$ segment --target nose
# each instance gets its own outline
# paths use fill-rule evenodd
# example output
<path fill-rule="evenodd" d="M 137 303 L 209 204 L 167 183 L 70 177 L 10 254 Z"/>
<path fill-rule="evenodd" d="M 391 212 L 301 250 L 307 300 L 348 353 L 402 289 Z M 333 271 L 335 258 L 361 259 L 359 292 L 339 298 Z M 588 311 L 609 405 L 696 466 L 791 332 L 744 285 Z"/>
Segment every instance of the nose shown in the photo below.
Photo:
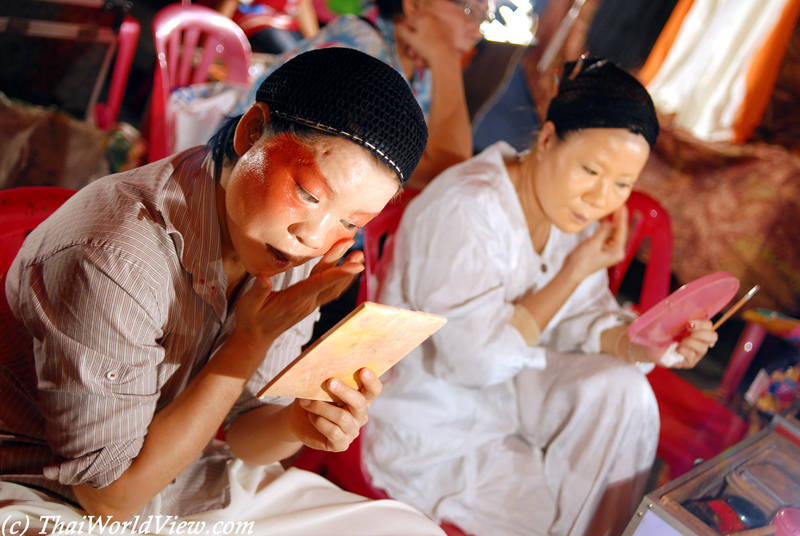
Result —
<path fill-rule="evenodd" d="M 329 214 L 322 217 L 314 217 L 310 216 L 292 224 L 289 228 L 289 232 L 293 235 L 298 242 L 307 247 L 313 249 L 318 249 L 323 246 L 328 226 Z"/>
<path fill-rule="evenodd" d="M 593 187 L 584 194 L 583 198 L 585 202 L 594 207 L 599 208 L 604 208 L 608 205 L 611 188 L 610 181 L 601 179 L 595 183 Z"/>

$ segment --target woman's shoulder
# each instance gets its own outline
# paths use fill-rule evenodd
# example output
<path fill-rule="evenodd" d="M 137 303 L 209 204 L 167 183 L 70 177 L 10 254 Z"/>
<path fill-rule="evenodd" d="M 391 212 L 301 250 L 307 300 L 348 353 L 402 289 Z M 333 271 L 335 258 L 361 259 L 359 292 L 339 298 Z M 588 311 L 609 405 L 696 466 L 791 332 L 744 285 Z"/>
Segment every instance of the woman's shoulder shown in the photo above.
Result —
<path fill-rule="evenodd" d="M 437 197 L 462 197 L 466 200 L 471 199 L 488 203 L 504 203 L 510 193 L 515 195 L 505 164 L 508 154 L 505 150 L 506 146 L 497 144 L 489 147 L 482 152 L 463 162 L 447 169 L 431 182 L 422 193 L 430 191 L 430 195 Z"/>
<path fill-rule="evenodd" d="M 503 155 L 498 152 L 487 152 L 488 150 L 443 172 L 422 191 L 410 204 L 408 210 L 413 217 L 442 218 L 453 220 L 461 215 L 468 216 L 470 221 L 481 221 L 484 226 L 509 218 L 514 213 L 512 204 L 518 202 L 503 162 Z"/>

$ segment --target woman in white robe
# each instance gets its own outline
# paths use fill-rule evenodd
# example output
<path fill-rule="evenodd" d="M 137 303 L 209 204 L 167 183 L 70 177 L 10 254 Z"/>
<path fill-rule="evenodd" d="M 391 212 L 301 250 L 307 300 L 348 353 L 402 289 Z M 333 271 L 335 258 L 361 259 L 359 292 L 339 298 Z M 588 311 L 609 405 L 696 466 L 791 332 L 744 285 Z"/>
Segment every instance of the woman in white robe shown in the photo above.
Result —
<path fill-rule="evenodd" d="M 445 315 L 449 322 L 386 375 L 382 397 L 373 405 L 370 423 L 365 427 L 364 456 L 374 484 L 438 520 L 443 519 L 476 536 L 620 534 L 641 497 L 654 458 L 658 437 L 657 404 L 644 374 L 655 362 L 693 367 L 717 338 L 709 321 L 695 321 L 681 344 L 655 349 L 629 343 L 625 329 L 634 317 L 622 309 L 609 291 L 606 269 L 622 260 L 627 229 L 626 201 L 655 141 L 659 127 L 649 95 L 635 79 L 611 63 L 594 59 L 570 65 L 541 132 L 530 151 L 519 155 L 503 141 L 442 174 L 407 207 L 395 240 L 394 260 L 381 291 L 382 303 Z"/>

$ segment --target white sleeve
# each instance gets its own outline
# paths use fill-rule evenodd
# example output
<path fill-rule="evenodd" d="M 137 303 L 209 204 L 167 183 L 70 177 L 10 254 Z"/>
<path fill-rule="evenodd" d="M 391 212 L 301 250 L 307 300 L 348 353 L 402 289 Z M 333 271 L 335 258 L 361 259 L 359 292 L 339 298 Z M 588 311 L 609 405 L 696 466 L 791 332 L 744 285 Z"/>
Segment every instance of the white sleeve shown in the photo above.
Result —
<path fill-rule="evenodd" d="M 438 203 L 424 211 L 413 221 L 404 221 L 398 238 L 394 269 L 402 269 L 400 276 L 404 301 L 414 309 L 447 316 L 448 322 L 430 339 L 435 349 L 431 373 L 450 382 L 472 387 L 481 387 L 499 383 L 514 377 L 524 367 L 535 363 L 536 349 L 528 346 L 519 332 L 509 324 L 515 305 L 507 301 L 504 283 L 509 270 L 508 229 L 503 223 L 493 222 L 478 200 L 460 198 L 456 201 Z"/>

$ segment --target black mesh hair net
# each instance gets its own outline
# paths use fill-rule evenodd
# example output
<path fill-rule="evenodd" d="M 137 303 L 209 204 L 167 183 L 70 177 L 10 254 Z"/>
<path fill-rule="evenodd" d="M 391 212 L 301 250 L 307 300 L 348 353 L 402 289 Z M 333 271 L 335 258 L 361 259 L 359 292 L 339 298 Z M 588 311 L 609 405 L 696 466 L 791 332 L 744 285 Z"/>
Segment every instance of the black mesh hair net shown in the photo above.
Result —
<path fill-rule="evenodd" d="M 289 60 L 267 77 L 257 91 L 256 101 L 268 104 L 273 114 L 350 140 L 366 148 L 384 160 L 397 172 L 402 185 L 406 182 L 418 164 L 427 142 L 427 129 L 423 114 L 406 80 L 393 68 L 380 60 L 354 49 L 332 47 L 305 52 Z"/>
<path fill-rule="evenodd" d="M 635 77 L 606 59 L 596 58 L 583 58 L 579 61 L 566 63 L 556 96 L 550 103 L 546 119 L 553 122 L 560 137 L 569 132 L 589 128 L 624 128 L 644 136 L 651 148 L 655 145 L 659 130 L 659 126 L 655 108 L 648 92 Z"/>

